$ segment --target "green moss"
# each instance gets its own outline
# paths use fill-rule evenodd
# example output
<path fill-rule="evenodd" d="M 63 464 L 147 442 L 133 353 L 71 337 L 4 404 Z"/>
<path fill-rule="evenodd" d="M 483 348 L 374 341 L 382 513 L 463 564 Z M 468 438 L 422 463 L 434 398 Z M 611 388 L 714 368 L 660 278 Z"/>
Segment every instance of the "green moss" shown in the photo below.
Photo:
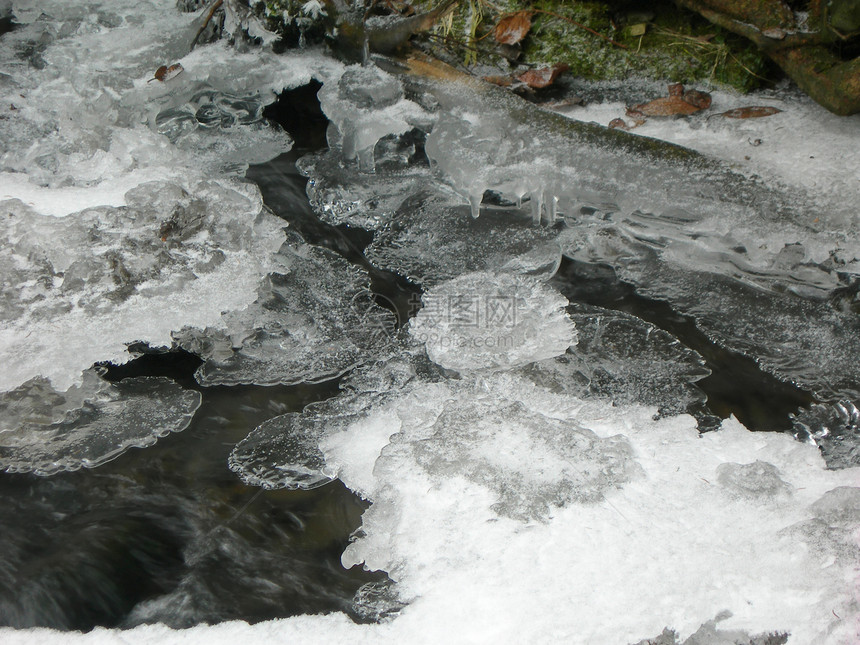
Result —
<path fill-rule="evenodd" d="M 634 35 L 636 31 L 630 27 L 642 19 L 631 15 L 631 24 L 622 27 L 623 13 L 619 22 L 607 4 L 592 2 L 555 2 L 551 0 L 542 0 L 532 5 L 534 9 L 558 14 L 604 35 L 605 40 L 576 25 L 545 12 L 534 15 L 532 31 L 524 42 L 524 61 L 533 64 L 564 62 L 570 66 L 572 74 L 590 80 L 618 80 L 635 76 L 685 83 L 709 81 L 725 84 L 742 91 L 748 91 L 760 85 L 769 68 L 766 59 L 752 44 L 713 25 L 694 14 L 679 11 L 674 5 L 656 3 L 648 6 L 657 14 L 647 23 L 644 35 Z M 628 49 L 612 44 L 608 39 L 612 39 Z"/>

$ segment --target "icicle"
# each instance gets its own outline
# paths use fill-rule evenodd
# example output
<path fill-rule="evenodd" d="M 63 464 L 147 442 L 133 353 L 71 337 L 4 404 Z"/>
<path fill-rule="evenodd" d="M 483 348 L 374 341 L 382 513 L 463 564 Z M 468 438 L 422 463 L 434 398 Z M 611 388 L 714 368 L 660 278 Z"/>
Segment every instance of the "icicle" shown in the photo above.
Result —
<path fill-rule="evenodd" d="M 483 194 L 482 192 L 478 193 L 473 193 L 469 195 L 469 200 L 471 208 L 471 214 L 473 218 L 478 218 L 480 214 L 480 208 L 482 200 Z"/>
<path fill-rule="evenodd" d="M 369 147 L 365 147 L 357 151 L 356 154 L 359 170 L 362 172 L 371 174 L 375 173 L 375 167 L 374 146 Z"/>
<path fill-rule="evenodd" d="M 547 202 L 547 221 L 548 225 L 552 225 L 556 222 L 558 211 L 558 197 L 555 195 L 550 195 L 550 196 Z"/>
<path fill-rule="evenodd" d="M 531 202 L 533 222 L 536 225 L 540 225 L 543 207 L 543 190 L 537 189 L 531 195 Z"/>

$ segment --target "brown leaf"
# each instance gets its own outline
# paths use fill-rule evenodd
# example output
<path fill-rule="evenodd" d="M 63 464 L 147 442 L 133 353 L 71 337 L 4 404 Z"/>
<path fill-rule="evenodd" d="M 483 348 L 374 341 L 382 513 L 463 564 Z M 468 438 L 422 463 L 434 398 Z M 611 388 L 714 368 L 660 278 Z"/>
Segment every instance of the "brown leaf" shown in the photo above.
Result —
<path fill-rule="evenodd" d="M 668 94 L 671 98 L 676 96 L 679 97 L 683 96 L 684 92 L 684 88 L 683 84 L 677 83 L 668 85 Z"/>
<path fill-rule="evenodd" d="M 608 127 L 612 129 L 619 129 L 627 131 L 630 130 L 630 126 L 621 118 L 616 118 L 609 121 Z"/>
<path fill-rule="evenodd" d="M 152 80 L 156 80 L 161 82 L 165 82 L 175 77 L 185 69 L 178 63 L 168 66 L 161 65 L 156 71 Z"/>
<path fill-rule="evenodd" d="M 520 11 L 509 15 L 500 19 L 495 28 L 494 33 L 495 40 L 500 44 L 511 45 L 515 45 L 524 39 L 531 27 L 531 20 L 532 12 L 528 11 Z"/>
<path fill-rule="evenodd" d="M 518 76 L 517 79 L 525 83 L 530 87 L 536 89 L 541 89 L 552 85 L 560 74 L 567 70 L 570 67 L 564 63 L 559 63 L 550 68 L 532 69 Z"/>
<path fill-rule="evenodd" d="M 510 87 L 513 82 L 510 76 L 484 76 L 483 80 L 490 83 L 504 87 Z"/>
<path fill-rule="evenodd" d="M 664 116 L 687 115 L 694 113 L 701 109 L 685 101 L 682 97 L 673 96 L 656 99 L 648 103 L 639 105 L 633 107 L 633 111 L 639 112 L 647 116 Z"/>
<path fill-rule="evenodd" d="M 735 118 L 739 119 L 752 118 L 757 118 L 769 116 L 783 111 L 777 108 L 766 106 L 747 106 L 749 107 L 736 108 L 716 115 L 728 118 Z"/>
<path fill-rule="evenodd" d="M 684 101 L 700 109 L 705 109 L 709 108 L 712 102 L 711 96 L 709 93 L 696 90 L 689 90 L 683 94 Z"/>

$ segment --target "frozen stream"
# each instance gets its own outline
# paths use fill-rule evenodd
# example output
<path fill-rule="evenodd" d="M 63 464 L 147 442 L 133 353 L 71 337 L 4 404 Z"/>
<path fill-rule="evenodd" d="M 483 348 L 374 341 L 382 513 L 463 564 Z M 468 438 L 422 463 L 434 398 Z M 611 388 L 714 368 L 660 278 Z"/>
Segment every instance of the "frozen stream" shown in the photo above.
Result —
<path fill-rule="evenodd" d="M 753 102 L 782 109 L 767 119 L 740 121 L 702 117 L 648 123 L 635 135 L 601 127 L 624 110 L 615 87 L 582 87 L 598 99 L 562 114 L 541 110 L 501 90 L 443 81 L 383 59 L 349 67 L 314 49 L 275 54 L 254 20 L 230 13 L 225 29 L 259 35 L 264 44 L 215 42 L 187 51 L 201 16 L 178 11 L 173 0 L 0 0 L 0 539 L 0 642 L 229 643 L 247 640 L 292 643 L 644 643 L 854 643 L 860 641 L 860 253 L 860 118 L 835 118 L 788 89 L 746 98 L 715 92 L 720 111 Z"/>

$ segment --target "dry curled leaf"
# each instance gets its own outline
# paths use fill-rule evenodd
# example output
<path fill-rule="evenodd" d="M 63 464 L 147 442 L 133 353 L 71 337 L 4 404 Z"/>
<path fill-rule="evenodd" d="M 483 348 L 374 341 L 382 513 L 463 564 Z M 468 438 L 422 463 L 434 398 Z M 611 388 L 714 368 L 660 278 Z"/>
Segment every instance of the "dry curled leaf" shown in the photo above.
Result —
<path fill-rule="evenodd" d="M 494 34 L 495 39 L 499 44 L 511 45 L 515 45 L 522 41 L 528 33 L 531 27 L 531 20 L 532 12 L 528 11 L 520 11 L 501 18 L 495 27 Z"/>
<path fill-rule="evenodd" d="M 161 82 L 165 82 L 175 77 L 183 71 L 184 68 L 179 63 L 168 66 L 161 65 L 154 74 L 154 78 L 149 81 L 156 80 Z"/>
<path fill-rule="evenodd" d="M 529 70 L 517 77 L 517 79 L 534 89 L 541 89 L 549 86 L 553 84 L 559 75 L 569 68 L 568 64 L 561 63 L 548 68 L 535 69 Z"/>
<path fill-rule="evenodd" d="M 665 116 L 688 115 L 696 112 L 701 109 L 687 102 L 684 98 L 677 96 L 670 96 L 656 99 L 648 103 L 638 105 L 633 107 L 631 111 L 627 111 L 629 116 L 631 112 L 637 112 L 647 116 Z"/>
<path fill-rule="evenodd" d="M 748 118 L 757 118 L 769 116 L 781 112 L 782 110 L 773 107 L 765 106 L 748 106 L 734 109 L 715 115 L 730 118 L 743 119 Z"/>
<path fill-rule="evenodd" d="M 609 122 L 608 127 L 612 129 L 618 129 L 627 131 L 631 129 L 631 128 L 623 119 L 619 118 L 615 118 Z"/>

